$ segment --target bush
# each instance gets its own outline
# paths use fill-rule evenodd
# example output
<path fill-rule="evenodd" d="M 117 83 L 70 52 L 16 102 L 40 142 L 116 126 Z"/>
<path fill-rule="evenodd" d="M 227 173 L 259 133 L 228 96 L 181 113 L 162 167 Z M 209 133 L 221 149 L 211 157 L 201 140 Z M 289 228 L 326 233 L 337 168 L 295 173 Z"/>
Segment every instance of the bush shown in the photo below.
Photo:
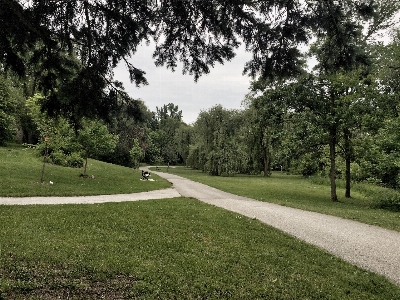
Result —
<path fill-rule="evenodd" d="M 372 164 L 369 162 L 363 161 L 359 163 L 352 162 L 350 167 L 351 173 L 351 177 L 352 181 L 357 182 L 363 182 L 376 181 L 377 179 L 372 177 L 371 172 Z"/>
<path fill-rule="evenodd" d="M 82 168 L 84 163 L 84 161 L 82 157 L 77 153 L 71 153 L 71 154 L 67 156 L 67 162 L 69 167 L 76 168 Z"/>
<path fill-rule="evenodd" d="M 293 172 L 296 173 L 300 174 L 305 177 L 309 177 L 317 174 L 318 172 L 318 162 L 310 159 L 303 158 L 303 159 L 298 161 L 297 164 L 295 164 Z"/>
<path fill-rule="evenodd" d="M 51 160 L 51 162 L 57 165 L 63 166 L 67 166 L 67 161 L 66 156 L 63 152 L 58 150 L 59 151 L 53 151 L 49 156 Z"/>
<path fill-rule="evenodd" d="M 375 198 L 373 206 L 376 208 L 384 209 L 393 211 L 400 212 L 400 192 L 395 190 L 386 189 L 386 190 L 382 192 L 375 196 Z"/>
<path fill-rule="evenodd" d="M 83 167 L 84 160 L 83 159 L 78 153 L 72 153 L 68 155 L 67 155 L 60 150 L 56 150 L 58 151 L 53 151 L 49 156 L 49 162 L 58 165 L 66 167 L 79 168 Z"/>

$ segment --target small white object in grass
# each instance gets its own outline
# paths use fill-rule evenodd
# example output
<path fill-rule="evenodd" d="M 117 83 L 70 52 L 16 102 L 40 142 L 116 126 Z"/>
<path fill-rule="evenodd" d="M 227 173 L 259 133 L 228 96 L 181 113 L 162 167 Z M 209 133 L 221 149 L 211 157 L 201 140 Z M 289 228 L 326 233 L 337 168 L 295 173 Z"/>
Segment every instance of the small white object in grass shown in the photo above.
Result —
<path fill-rule="evenodd" d="M 52 181 L 49 182 L 51 186 L 53 183 Z"/>

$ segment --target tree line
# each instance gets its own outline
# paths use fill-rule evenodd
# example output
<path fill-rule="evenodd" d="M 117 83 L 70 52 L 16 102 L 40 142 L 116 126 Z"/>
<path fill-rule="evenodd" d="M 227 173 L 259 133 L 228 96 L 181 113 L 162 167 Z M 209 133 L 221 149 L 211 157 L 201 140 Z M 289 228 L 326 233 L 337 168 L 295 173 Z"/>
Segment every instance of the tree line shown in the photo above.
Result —
<path fill-rule="evenodd" d="M 318 175 L 329 177 L 333 186 L 333 195 L 332 200 L 337 201 L 335 181 L 339 177 L 346 181 L 346 198 L 351 196 L 350 183 L 366 181 L 396 189 L 400 188 L 400 178 L 399 151 L 400 147 L 399 122 L 400 35 L 398 31 L 390 44 L 379 43 L 367 46 L 370 63 L 366 65 L 360 65 L 348 70 L 341 69 L 328 74 L 321 71 L 321 65 L 317 64 L 314 70 L 306 71 L 295 79 L 270 81 L 266 80 L 254 81 L 244 102 L 245 110 L 227 110 L 220 106 L 216 106 L 200 114 L 193 128 L 193 140 L 187 161 L 189 165 L 214 175 L 231 175 L 239 173 L 270 175 L 272 170 L 299 173 L 305 176 Z"/>

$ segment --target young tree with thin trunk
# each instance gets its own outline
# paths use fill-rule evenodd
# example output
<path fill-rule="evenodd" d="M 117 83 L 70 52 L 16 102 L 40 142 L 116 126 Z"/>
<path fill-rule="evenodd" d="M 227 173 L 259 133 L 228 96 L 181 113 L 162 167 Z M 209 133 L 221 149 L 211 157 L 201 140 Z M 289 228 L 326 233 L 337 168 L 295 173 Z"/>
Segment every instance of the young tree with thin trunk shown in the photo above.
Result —
<path fill-rule="evenodd" d="M 100 155 L 105 154 L 109 152 L 113 152 L 117 144 L 118 136 L 109 133 L 108 129 L 105 125 L 98 121 L 85 121 L 84 127 L 78 131 L 77 140 L 82 147 L 83 155 L 85 159 L 84 170 L 83 175 L 86 176 L 87 167 L 88 163 L 88 157 L 95 158 Z"/>

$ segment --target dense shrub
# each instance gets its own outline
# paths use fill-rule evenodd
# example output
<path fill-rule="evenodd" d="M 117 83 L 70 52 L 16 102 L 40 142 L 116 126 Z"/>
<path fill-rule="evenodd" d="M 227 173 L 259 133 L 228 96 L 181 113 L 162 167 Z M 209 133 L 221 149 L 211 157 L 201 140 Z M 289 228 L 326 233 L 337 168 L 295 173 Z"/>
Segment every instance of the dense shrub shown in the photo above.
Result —
<path fill-rule="evenodd" d="M 72 153 L 69 155 L 67 155 L 67 163 L 69 167 L 78 168 L 82 168 L 84 163 L 84 161 L 82 157 L 77 153 Z"/>
<path fill-rule="evenodd" d="M 385 209 L 400 212 L 400 192 L 395 190 L 387 189 L 377 195 L 376 194 L 374 201 L 373 206 L 377 208 Z"/>
<path fill-rule="evenodd" d="M 52 163 L 57 164 L 55 165 L 66 166 L 67 164 L 66 155 L 61 151 L 53 151 L 49 156 Z"/>
<path fill-rule="evenodd" d="M 113 164 L 127 167 L 131 167 L 130 155 L 129 152 L 128 152 L 118 149 L 113 153 L 109 153 L 102 155 L 98 155 L 97 159 L 101 161 Z"/>
<path fill-rule="evenodd" d="M 317 174 L 319 170 L 319 161 L 313 157 L 314 156 L 310 153 L 304 155 L 300 158 L 298 160 L 294 161 L 291 170 L 291 172 L 295 174 L 300 174 L 306 177 L 312 176 Z"/>
<path fill-rule="evenodd" d="M 77 153 L 66 154 L 61 151 L 62 150 L 58 150 L 50 153 L 49 158 L 49 162 L 58 165 L 66 167 L 79 168 L 83 167 L 84 159 Z"/>

